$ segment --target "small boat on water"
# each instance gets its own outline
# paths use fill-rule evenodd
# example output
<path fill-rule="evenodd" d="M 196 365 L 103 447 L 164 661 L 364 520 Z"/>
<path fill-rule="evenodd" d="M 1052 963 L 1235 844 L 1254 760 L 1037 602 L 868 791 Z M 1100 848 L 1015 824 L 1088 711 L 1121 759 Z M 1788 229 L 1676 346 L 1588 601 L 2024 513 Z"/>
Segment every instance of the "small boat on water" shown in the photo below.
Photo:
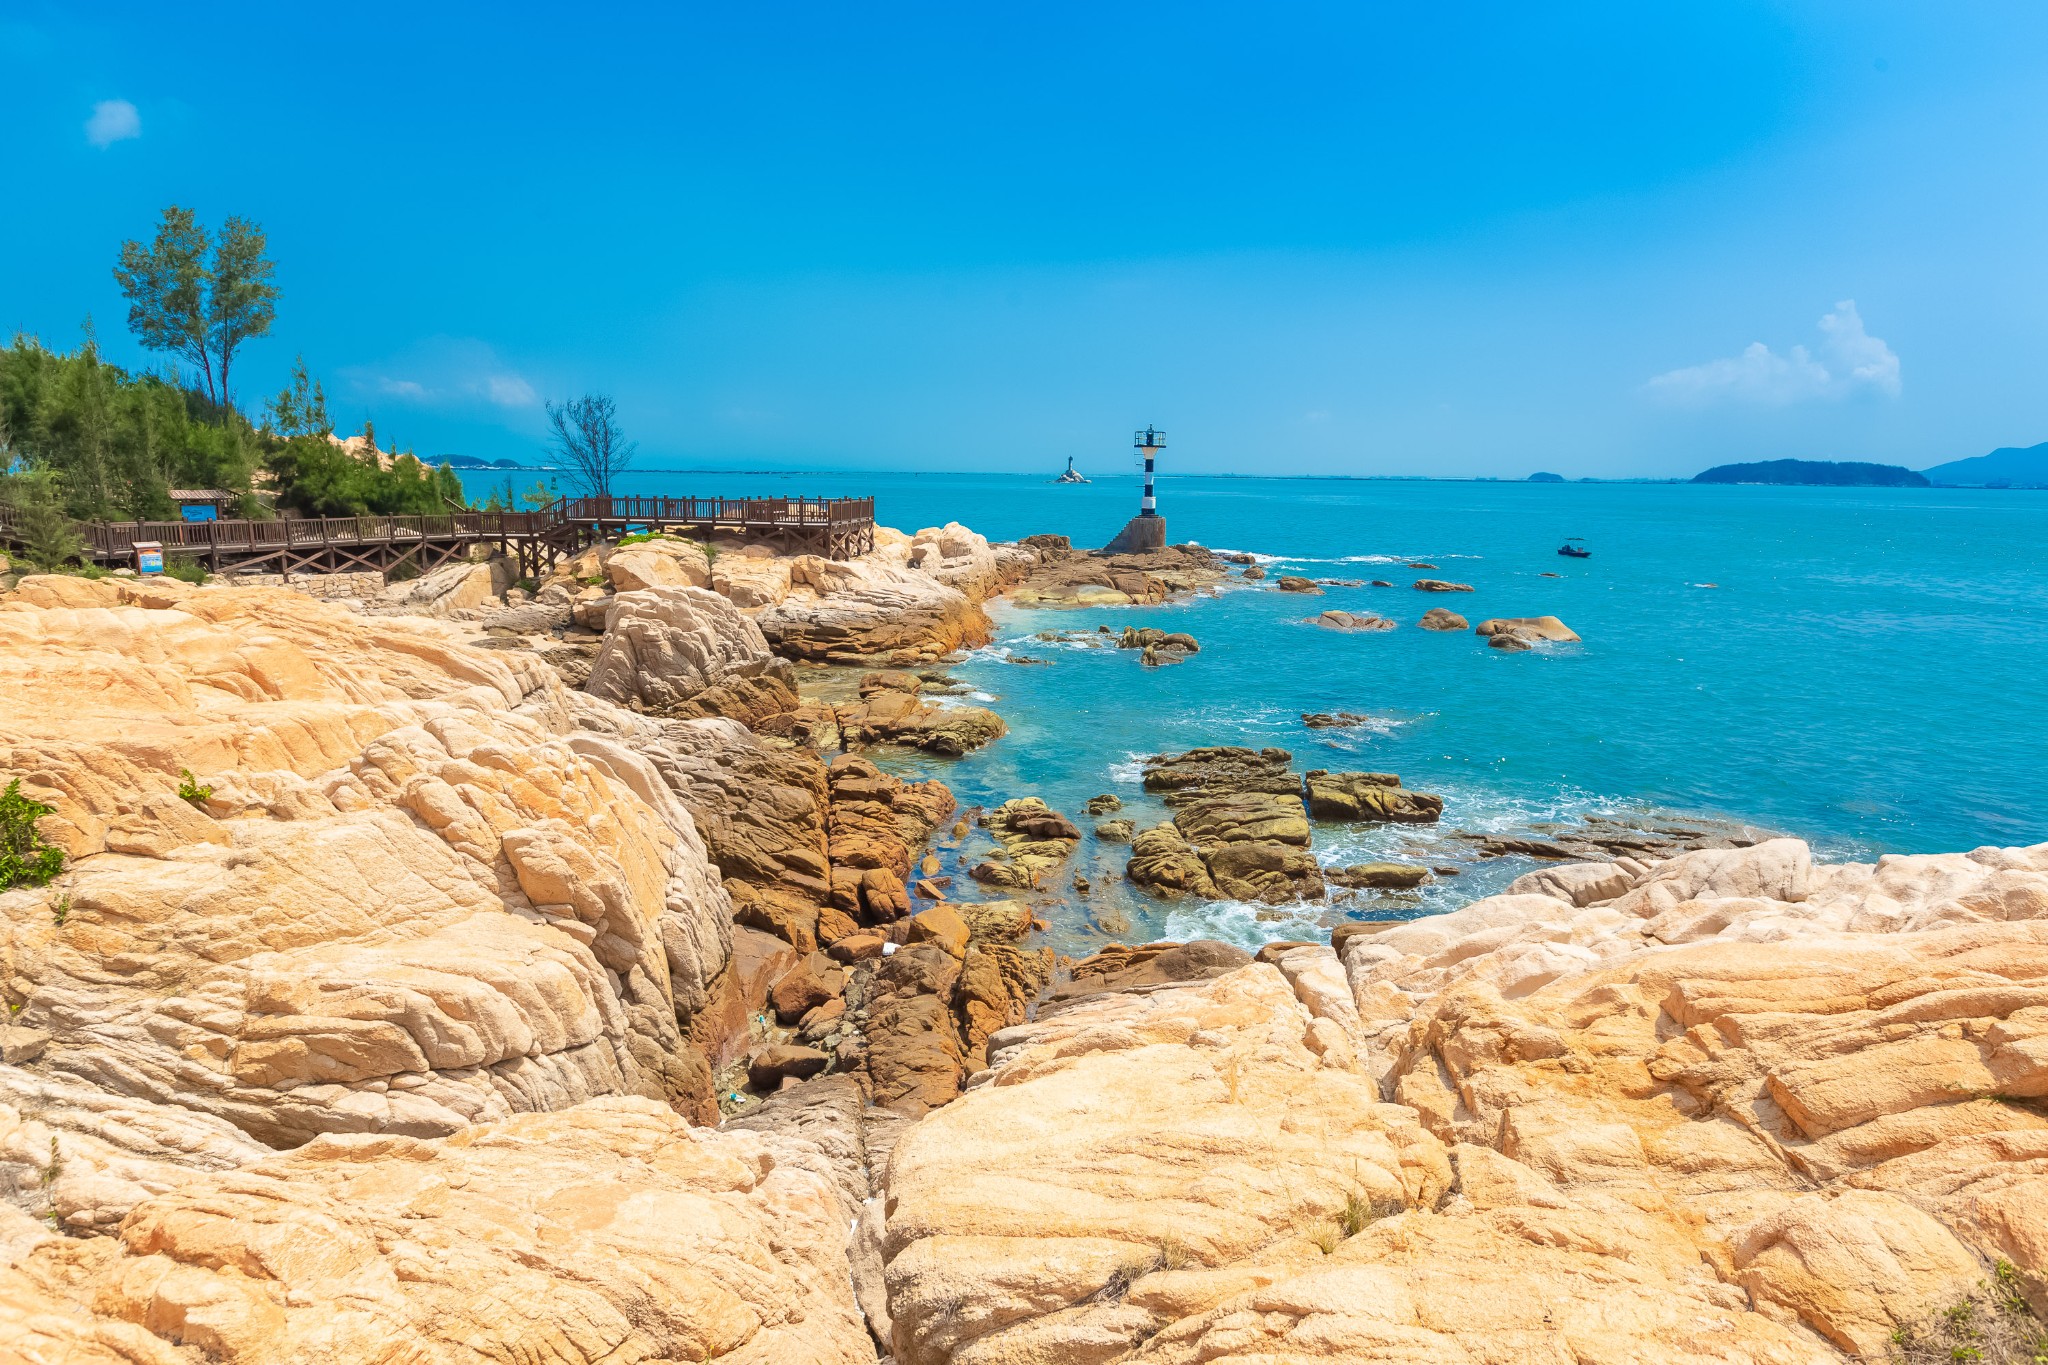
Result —
<path fill-rule="evenodd" d="M 1073 457 L 1069 456 L 1066 470 L 1052 482 L 1063 484 L 1087 484 L 1091 482 L 1075 470 L 1073 466 Z"/>
<path fill-rule="evenodd" d="M 1579 559 L 1591 558 L 1591 551 L 1585 547 L 1582 538 L 1573 537 L 1568 539 L 1556 552 L 1561 556 Z"/>

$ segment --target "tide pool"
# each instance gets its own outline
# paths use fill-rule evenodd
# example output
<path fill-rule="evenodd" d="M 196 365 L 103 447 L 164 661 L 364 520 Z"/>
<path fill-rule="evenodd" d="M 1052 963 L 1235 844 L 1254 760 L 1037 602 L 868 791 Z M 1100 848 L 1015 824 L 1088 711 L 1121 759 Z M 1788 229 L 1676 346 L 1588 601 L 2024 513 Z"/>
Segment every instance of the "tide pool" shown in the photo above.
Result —
<path fill-rule="evenodd" d="M 1608 811 L 1717 816 L 1798 835 L 1832 858 L 2048 841 L 2048 493 L 1164 477 L 1159 499 L 1173 539 L 1260 554 L 1273 574 L 1393 581 L 1397 588 L 1335 587 L 1308 599 L 1251 584 L 1165 607 L 1071 612 L 996 607 L 997 642 L 953 670 L 1007 720 L 1011 734 L 963 761 L 909 759 L 893 766 L 943 778 L 967 805 L 1036 793 L 1090 829 L 1080 804 L 1099 792 L 1131 800 L 1140 825 L 1165 816 L 1137 788 L 1137 758 L 1207 744 L 1280 745 L 1300 767 L 1381 769 L 1447 799 L 1442 829 L 1496 830 Z M 622 493 L 873 492 L 881 522 L 908 530 L 956 519 L 996 540 L 1049 531 L 1100 545 L 1136 510 L 1138 480 L 1127 475 L 1073 487 L 1022 476 L 835 475 L 640 475 Z M 1250 907 L 1163 907 L 1098 890 L 1055 927 L 1125 937 L 1218 932 L 1247 941 L 1288 936 L 1320 918 L 1258 920 Z M 1503 654 L 1471 634 L 1424 632 L 1414 624 L 1433 605 L 1470 617 L 1556 614 L 1584 643 Z M 1100 626 L 1153 625 L 1196 635 L 1203 652 L 1176 667 L 1142 669 L 1135 652 L 1045 644 L 1033 635 Z M 1325 864 L 1387 854 L 1436 861 L 1411 829 L 1320 829 L 1316 846 Z M 1489 892 L 1533 864 L 1505 858 L 1475 864 L 1388 909 L 1442 908 Z M 1331 607 L 1379 613 L 1401 623 L 1393 633 L 1338 634 L 1301 623 Z M 1119 885 L 1123 850 L 1087 840 L 1075 864 L 1098 887 Z M 1300 715 L 1338 710 L 1372 715 L 1366 730 L 1309 731 Z M 1437 595 L 1407 587 L 1420 576 L 1472 583 L 1475 592 Z M 1594 556 L 1581 562 L 1554 553 L 1565 536 L 1584 536 Z M 1007 662 L 1015 653 L 1052 660 L 1040 666 Z"/>

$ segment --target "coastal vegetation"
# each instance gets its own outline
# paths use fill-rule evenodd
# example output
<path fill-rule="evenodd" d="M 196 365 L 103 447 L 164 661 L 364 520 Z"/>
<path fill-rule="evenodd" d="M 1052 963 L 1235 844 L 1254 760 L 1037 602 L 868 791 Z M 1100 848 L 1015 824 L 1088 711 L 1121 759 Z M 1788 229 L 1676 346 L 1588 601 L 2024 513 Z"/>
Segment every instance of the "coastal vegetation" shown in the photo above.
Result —
<path fill-rule="evenodd" d="M 63 851 L 45 844 L 35 822 L 55 809 L 22 794 L 20 778 L 15 778 L 0 793 L 0 892 L 18 885 L 43 886 L 56 876 L 63 864 Z"/>
<path fill-rule="evenodd" d="M 126 324 L 142 346 L 165 357 L 161 370 L 132 371 L 104 359 L 94 321 L 87 317 L 78 345 L 68 351 L 22 333 L 0 352 L 0 494 L 26 542 L 25 559 L 50 568 L 79 555 L 71 520 L 161 520 L 179 515 L 173 490 L 210 490 L 224 495 L 223 510 L 244 517 L 435 513 L 466 505 L 461 480 L 445 462 L 432 467 L 409 452 L 381 448 L 370 423 L 348 440 L 336 438 L 324 391 L 300 357 L 284 390 L 253 414 L 237 403 L 231 381 L 246 343 L 270 334 L 281 294 L 260 224 L 232 216 L 211 236 L 188 208 L 166 208 L 150 243 L 124 242 L 113 273 L 130 305 Z"/>

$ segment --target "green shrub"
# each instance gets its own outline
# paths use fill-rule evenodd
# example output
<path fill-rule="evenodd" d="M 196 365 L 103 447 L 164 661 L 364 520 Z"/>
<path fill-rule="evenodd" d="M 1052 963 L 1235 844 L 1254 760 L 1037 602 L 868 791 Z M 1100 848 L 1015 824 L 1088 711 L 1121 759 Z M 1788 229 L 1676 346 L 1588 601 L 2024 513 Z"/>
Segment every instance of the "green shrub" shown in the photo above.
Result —
<path fill-rule="evenodd" d="M 182 799 L 196 806 L 202 806 L 204 802 L 212 796 L 214 789 L 211 785 L 201 785 L 189 770 L 181 768 L 180 773 L 182 781 L 176 794 Z"/>
<path fill-rule="evenodd" d="M 163 572 L 165 576 L 196 585 L 203 583 L 208 575 L 208 570 L 189 555 L 166 556 Z"/>
<path fill-rule="evenodd" d="M 64 855 L 62 850 L 44 844 L 34 823 L 43 816 L 53 813 L 54 808 L 20 794 L 20 779 L 14 779 L 0 795 L 0 892 L 17 885 L 43 886 L 61 871 Z"/>

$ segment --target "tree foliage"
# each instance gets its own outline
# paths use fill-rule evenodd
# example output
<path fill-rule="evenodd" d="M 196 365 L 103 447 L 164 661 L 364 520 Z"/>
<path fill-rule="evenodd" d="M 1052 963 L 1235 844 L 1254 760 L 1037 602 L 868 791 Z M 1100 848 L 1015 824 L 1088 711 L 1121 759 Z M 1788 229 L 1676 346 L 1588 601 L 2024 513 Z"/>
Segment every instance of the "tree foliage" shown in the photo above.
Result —
<path fill-rule="evenodd" d="M 244 342 L 267 334 L 274 320 L 279 289 L 271 282 L 275 264 L 265 256 L 266 238 L 259 224 L 230 215 L 213 241 L 192 211 L 173 204 L 164 211 L 154 239 L 148 248 L 133 240 L 123 243 L 114 275 L 130 305 L 128 327 L 146 347 L 181 358 L 195 366 L 208 399 L 222 405 L 232 404 L 231 365 Z"/>
<path fill-rule="evenodd" d="M 545 406 L 551 426 L 554 452 L 568 464 L 572 481 L 590 495 L 609 495 L 613 481 L 631 465 L 638 443 L 626 440 L 617 422 L 614 402 L 608 395 L 588 394 L 557 405 L 551 401 Z"/>
<path fill-rule="evenodd" d="M 171 488 L 213 488 L 248 493 L 259 457 L 253 430 L 238 415 L 156 374 L 133 375 L 101 359 L 89 322 L 82 344 L 70 353 L 52 350 L 34 338 L 18 335 L 0 354 L 0 422 L 5 424 L 8 455 L 49 478 L 43 488 L 66 515 L 84 520 L 171 517 Z"/>

